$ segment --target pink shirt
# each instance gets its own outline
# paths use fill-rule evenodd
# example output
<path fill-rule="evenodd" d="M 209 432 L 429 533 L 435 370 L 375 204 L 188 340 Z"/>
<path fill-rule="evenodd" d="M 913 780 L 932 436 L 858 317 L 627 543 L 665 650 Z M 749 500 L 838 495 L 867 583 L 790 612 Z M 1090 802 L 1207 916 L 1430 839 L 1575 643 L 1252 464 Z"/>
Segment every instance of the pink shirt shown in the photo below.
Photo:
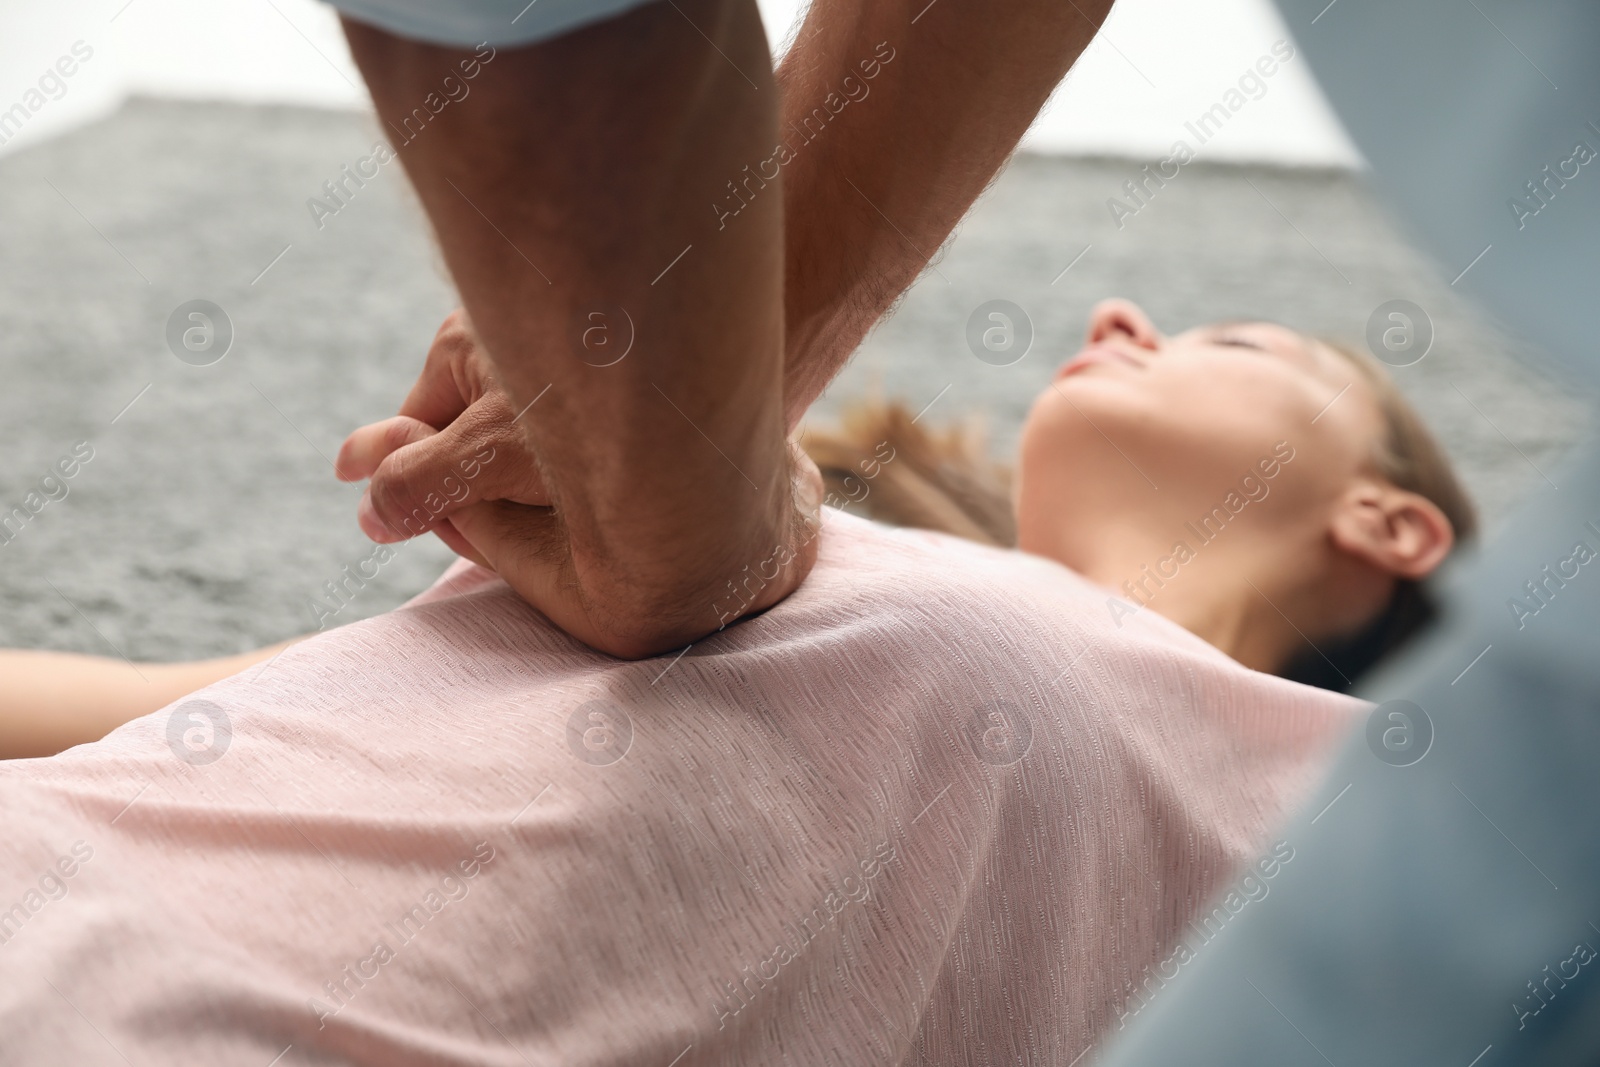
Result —
<path fill-rule="evenodd" d="M 1246 669 L 1150 611 L 1113 623 L 1103 590 L 1053 562 L 829 512 L 816 569 L 800 591 L 767 613 L 695 644 L 685 655 L 628 663 L 596 655 L 555 629 L 490 573 L 462 563 L 406 608 L 317 636 L 276 659 L 57 758 L 0 765 L 0 1058 L 16 1063 L 642 1065 L 1069 1063 L 1158 992 L 1184 947 L 1264 893 L 1293 848 L 1285 842 L 1218 905 L 1213 899 L 1272 843 L 1271 829 L 1312 786 L 1363 704 Z"/>

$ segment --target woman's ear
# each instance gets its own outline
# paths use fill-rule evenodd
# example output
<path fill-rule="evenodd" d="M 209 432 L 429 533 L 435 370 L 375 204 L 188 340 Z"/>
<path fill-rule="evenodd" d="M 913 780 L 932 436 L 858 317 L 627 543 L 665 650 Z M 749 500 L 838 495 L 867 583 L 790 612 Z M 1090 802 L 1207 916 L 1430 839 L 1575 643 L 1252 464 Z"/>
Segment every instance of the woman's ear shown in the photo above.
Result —
<path fill-rule="evenodd" d="M 1381 482 L 1363 481 L 1346 493 L 1332 519 L 1329 533 L 1334 544 L 1342 551 L 1398 579 L 1420 580 L 1428 575 L 1449 555 L 1455 540 L 1452 525 L 1440 508 L 1422 495 Z"/>

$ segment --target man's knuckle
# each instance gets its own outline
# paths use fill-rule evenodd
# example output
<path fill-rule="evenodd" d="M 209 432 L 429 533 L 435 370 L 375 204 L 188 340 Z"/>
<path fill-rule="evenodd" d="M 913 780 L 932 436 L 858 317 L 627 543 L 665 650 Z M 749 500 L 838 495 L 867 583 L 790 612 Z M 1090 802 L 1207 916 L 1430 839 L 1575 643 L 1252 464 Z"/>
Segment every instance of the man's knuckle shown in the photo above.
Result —
<path fill-rule="evenodd" d="M 392 527 L 398 528 L 398 524 L 415 510 L 419 502 L 415 484 L 414 466 L 408 458 L 397 455 L 386 460 L 372 478 L 369 489 L 373 508 L 383 520 Z"/>
<path fill-rule="evenodd" d="M 392 455 L 411 443 L 411 427 L 402 419 L 396 418 L 390 420 L 383 429 L 381 444 L 386 455 Z"/>

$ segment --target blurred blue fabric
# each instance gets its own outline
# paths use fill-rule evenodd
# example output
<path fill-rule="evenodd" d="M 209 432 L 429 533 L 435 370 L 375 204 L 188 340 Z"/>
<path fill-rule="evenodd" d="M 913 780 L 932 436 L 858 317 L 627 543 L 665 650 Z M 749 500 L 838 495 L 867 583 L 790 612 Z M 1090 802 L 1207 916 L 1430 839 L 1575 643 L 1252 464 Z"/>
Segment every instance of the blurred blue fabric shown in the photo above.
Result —
<path fill-rule="evenodd" d="M 330 0 L 331 5 L 347 16 L 402 37 L 433 43 L 468 48 L 483 44 L 500 47 L 529 46 L 642 6 L 652 0 L 449 0 L 448 4 L 431 0 Z"/>
<path fill-rule="evenodd" d="M 1296 850 L 1266 899 L 1253 906 L 1172 978 L 1144 982 L 1102 1064 L 1116 1065 L 1410 1065 L 1593 1064 L 1600 1061 L 1600 557 L 1600 446 L 1592 445 L 1547 483 L 1475 562 L 1448 582 L 1446 626 L 1362 687 L 1378 721 L 1344 751 L 1324 789 L 1284 834 Z M 1453 285 L 1545 350 L 1569 378 L 1600 383 L 1592 323 L 1600 279 L 1600 6 L 1589 0 L 1549 0 L 1536 4 L 1474 0 L 1278 0 L 1281 11 L 1339 115 L 1372 166 L 1372 179 Z"/>

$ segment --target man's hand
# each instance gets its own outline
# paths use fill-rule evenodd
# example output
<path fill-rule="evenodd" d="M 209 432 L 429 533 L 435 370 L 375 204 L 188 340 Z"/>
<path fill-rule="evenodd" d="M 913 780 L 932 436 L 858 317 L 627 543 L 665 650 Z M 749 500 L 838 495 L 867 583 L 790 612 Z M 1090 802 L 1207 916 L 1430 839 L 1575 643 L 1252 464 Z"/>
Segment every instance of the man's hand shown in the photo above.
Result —
<path fill-rule="evenodd" d="M 433 340 L 422 373 L 395 417 L 357 429 L 346 439 L 336 464 L 343 480 L 372 479 L 358 511 L 358 521 L 369 538 L 385 544 L 432 531 L 461 556 L 492 569 L 571 634 L 599 648 L 608 645 L 607 636 L 586 611 L 562 611 L 561 604 L 575 605 L 565 530 L 549 499 L 537 461 L 519 424 L 538 417 L 536 403 L 517 413 L 494 379 L 493 370 L 463 310 L 449 315 Z M 822 479 L 814 464 L 797 445 L 791 445 L 793 495 L 800 520 L 769 552 L 729 576 L 699 611 L 690 610 L 685 640 L 771 606 L 786 596 L 814 561 Z"/>
<path fill-rule="evenodd" d="M 515 413 L 505 393 L 494 385 L 493 370 L 464 312 L 458 309 L 445 319 L 431 344 L 422 373 L 394 417 L 355 430 L 342 445 L 335 467 L 343 481 L 372 480 L 358 508 L 358 524 L 375 543 L 392 543 L 432 531 L 462 556 L 483 562 L 448 520 L 451 515 L 479 501 L 490 500 L 545 507 L 551 503 L 534 456 L 516 427 L 518 416 L 529 416 L 531 408 Z"/>

